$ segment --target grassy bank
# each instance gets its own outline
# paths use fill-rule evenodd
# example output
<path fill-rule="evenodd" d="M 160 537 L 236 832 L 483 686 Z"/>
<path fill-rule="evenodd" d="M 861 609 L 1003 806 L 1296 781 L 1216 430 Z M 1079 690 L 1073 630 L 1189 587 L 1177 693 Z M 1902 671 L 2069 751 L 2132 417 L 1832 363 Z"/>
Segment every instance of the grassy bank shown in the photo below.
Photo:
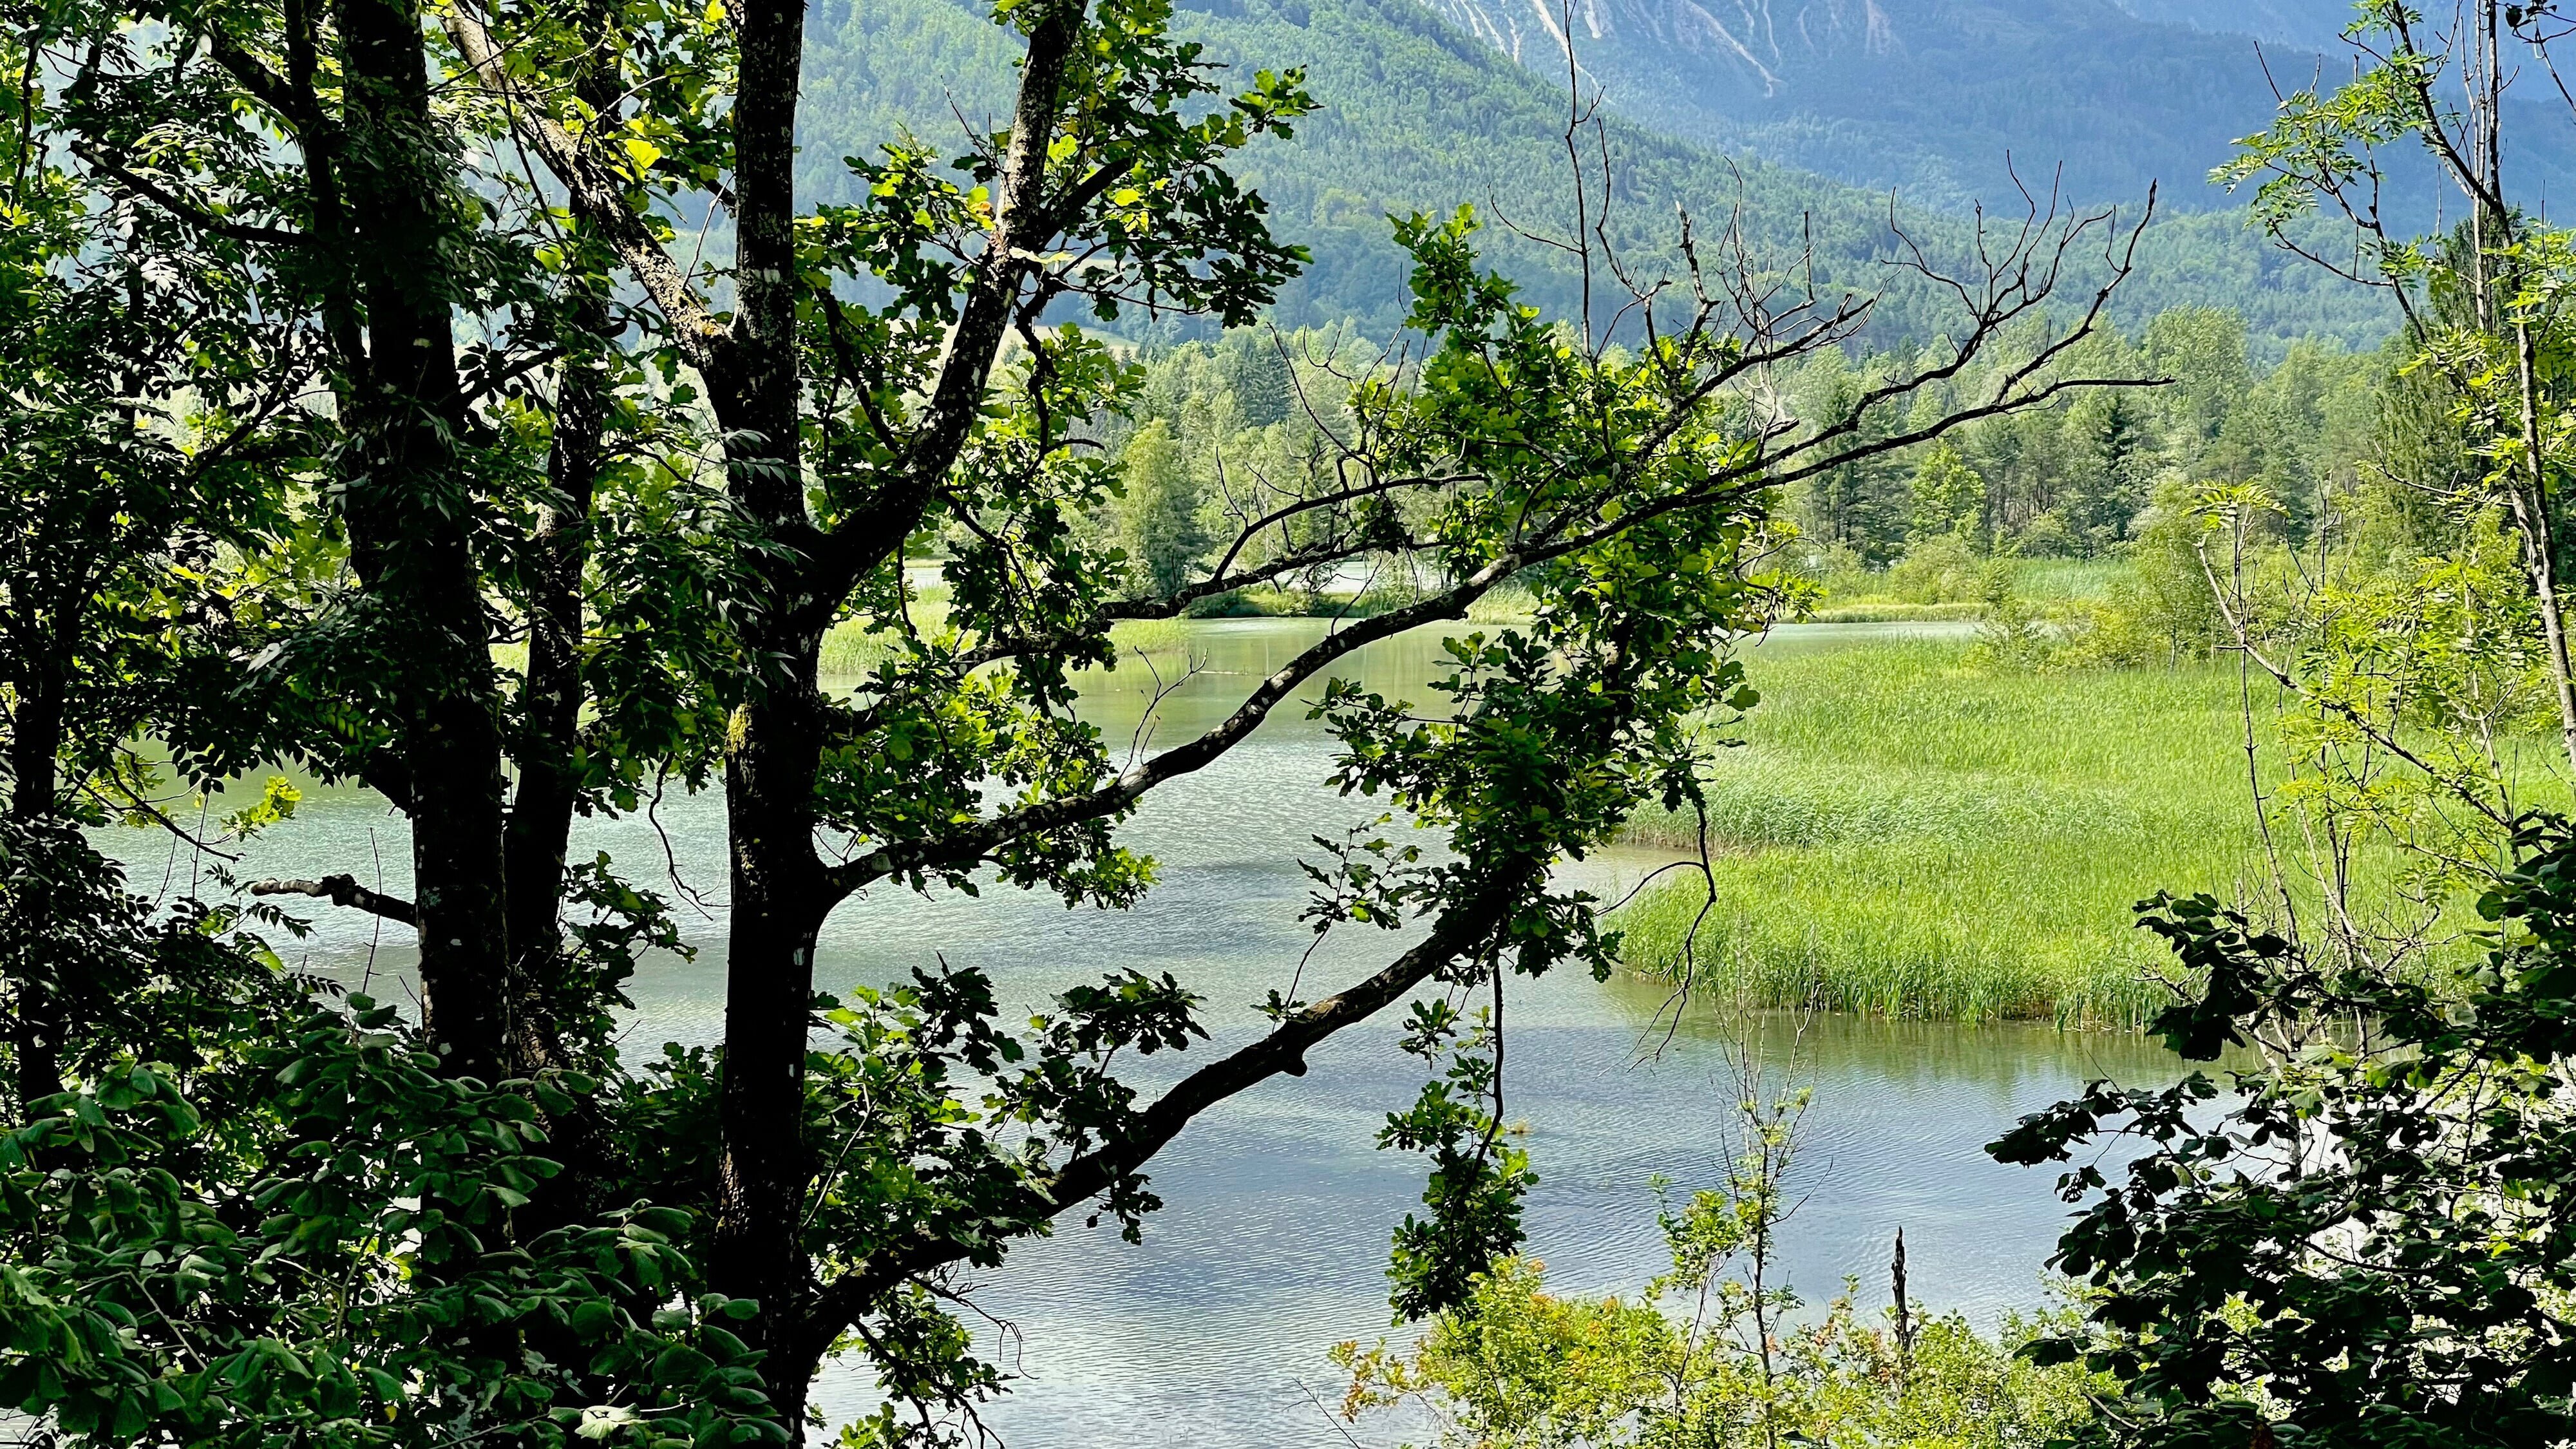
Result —
<path fill-rule="evenodd" d="M 2053 559 L 1997 559 L 1976 554 L 1963 543 L 1943 538 L 1883 570 L 1850 569 L 1827 573 L 1816 580 L 1824 595 L 1809 617 L 1816 622 L 1968 621 L 1981 617 L 1986 597 L 1997 578 L 2008 580 L 2013 595 L 2037 605 L 2103 596 L 2126 566 L 2111 560 Z"/>
<path fill-rule="evenodd" d="M 1820 623 L 1872 623 L 1938 621 L 1975 621 L 1985 612 L 1983 605 L 1975 602 L 1917 603 L 1898 601 L 1866 601 L 1856 603 L 1826 604 L 1813 609 L 1805 621 Z"/>
<path fill-rule="evenodd" d="M 2235 673 L 2225 667 L 2034 674 L 1980 672 L 1963 643 L 1897 642 L 1806 652 L 1756 651 L 1751 676 L 1765 697 L 1709 786 L 1719 893 L 1693 951 L 1700 982 L 1771 1004 L 1950 1019 L 2053 1018 L 2070 1025 L 2132 1026 L 2165 999 L 2148 974 L 2170 958 L 2134 922 L 2133 903 L 2161 888 L 2232 895 L 2259 865 L 2259 836 L 2248 798 Z M 1631 966 L 1666 975 L 1684 970 L 1682 943 L 1707 891 L 1694 879 L 1655 891 L 1622 914 Z M 1640 838 L 1684 845 L 1697 830 L 1691 819 L 1641 821 Z"/>
<path fill-rule="evenodd" d="M 1362 619 L 1416 602 L 1422 595 L 1412 590 L 1386 589 L 1357 593 L 1313 593 L 1264 587 L 1222 596 L 1208 609 L 1193 612 L 1192 619 L 1269 618 Z M 821 672 L 828 678 L 849 679 L 866 674 L 891 654 L 893 635 L 883 630 L 872 634 L 864 622 L 849 619 L 835 626 L 825 634 L 820 657 Z M 1113 626 L 1110 636 L 1122 655 L 1176 653 L 1187 647 L 1188 623 L 1178 619 L 1125 621 Z M 1527 619 L 1532 602 L 1526 590 L 1507 584 L 1469 606 L 1468 620 L 1472 625 L 1517 622 Z M 915 583 L 912 618 L 924 631 L 934 633 L 947 623 L 950 592 L 925 563 Z"/>

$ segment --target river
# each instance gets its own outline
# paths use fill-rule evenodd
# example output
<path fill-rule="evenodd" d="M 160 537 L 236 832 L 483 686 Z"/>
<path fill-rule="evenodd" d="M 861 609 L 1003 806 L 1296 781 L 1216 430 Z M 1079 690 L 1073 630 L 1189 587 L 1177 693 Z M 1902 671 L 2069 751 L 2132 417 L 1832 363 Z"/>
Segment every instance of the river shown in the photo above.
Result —
<path fill-rule="evenodd" d="M 1397 1052 L 1393 1012 L 1318 1049 L 1304 1078 L 1271 1081 L 1205 1116 L 1151 1166 L 1164 1204 L 1137 1247 L 1072 1221 L 1054 1238 L 1022 1246 L 977 1285 L 983 1346 L 1020 1377 L 985 1419 L 1020 1449 L 1088 1449 L 1148 1440 L 1225 1449 L 1394 1442 L 1398 1421 L 1340 1425 L 1328 1413 L 1344 1386 L 1325 1356 L 1334 1341 L 1390 1335 L 1383 1274 L 1389 1233 L 1422 1191 L 1421 1161 L 1373 1149 L 1374 1131 L 1419 1088 L 1421 1064 Z M 1792 1279 L 1814 1300 L 1856 1276 L 1869 1302 L 1883 1301 L 1891 1234 L 1905 1227 L 1914 1295 L 1985 1321 L 2048 1301 L 2041 1264 L 2064 1217 L 2047 1175 L 1997 1167 L 1979 1149 L 2016 1119 L 2097 1077 L 2163 1078 L 2174 1060 L 2134 1037 L 2065 1035 L 2041 1026 L 1984 1027 L 1771 1017 L 1759 1033 L 1765 1053 L 1813 1088 L 1785 1253 Z M 1262 1025 L 1249 1006 L 1289 980 L 1310 937 L 1295 918 L 1309 887 L 1294 862 L 1309 840 L 1375 813 L 1324 786 L 1329 740 L 1296 708 L 1282 712 L 1218 766 L 1159 791 L 1123 836 L 1161 862 L 1162 883 L 1130 912 L 1069 911 L 1054 899 L 991 888 L 979 900 L 882 889 L 836 912 L 818 958 L 825 987 L 892 980 L 937 954 L 990 971 L 1008 1009 L 1041 1009 L 1051 992 L 1115 966 L 1171 971 L 1204 997 L 1220 1050 Z M 1668 988 L 1632 978 L 1598 984 L 1574 972 L 1512 985 L 1506 1101 L 1541 1180 L 1528 1201 L 1529 1248 L 1567 1290 L 1633 1289 L 1663 1265 L 1649 1180 L 1661 1174 L 1680 1192 L 1711 1180 L 1723 1157 L 1732 1096 L 1724 1032 L 1702 1006 L 1671 1012 Z M 608 850 L 637 881 L 672 892 L 664 851 L 697 900 L 680 908 L 696 959 L 653 961 L 638 976 L 629 1049 L 714 1041 L 720 1028 L 723 956 L 721 811 L 712 797 L 678 798 L 645 820 L 585 823 L 577 848 Z M 408 887 L 401 822 L 361 791 L 313 789 L 296 820 L 253 845 L 246 875 L 352 871 L 398 894 Z M 1144 749 L 1187 738 L 1328 625 L 1305 619 L 1191 624 L 1186 649 L 1199 670 L 1163 703 Z M 409 945 L 364 917 L 322 907 L 291 960 L 383 994 L 403 992 Z M 1436 632 L 1373 645 L 1354 665 L 1369 686 L 1418 699 L 1438 660 Z M 1085 693 L 1084 709 L 1123 751 L 1134 740 L 1154 681 L 1132 662 Z M 1311 998 L 1401 950 L 1401 936 L 1345 930 L 1314 955 L 1299 994 Z M 1890 636 L 1898 627 L 1819 625 L 1780 630 L 1754 652 L 1809 650 Z M 185 886 L 192 862 L 127 837 L 135 887 Z M 1618 851 L 1577 868 L 1594 890 L 1623 890 L 1661 858 Z M 875 1402 L 862 1373 L 835 1367 L 817 1389 L 820 1406 L 855 1412 Z M 1143 1063 L 1145 1080 L 1168 1079 L 1209 1049 Z"/>

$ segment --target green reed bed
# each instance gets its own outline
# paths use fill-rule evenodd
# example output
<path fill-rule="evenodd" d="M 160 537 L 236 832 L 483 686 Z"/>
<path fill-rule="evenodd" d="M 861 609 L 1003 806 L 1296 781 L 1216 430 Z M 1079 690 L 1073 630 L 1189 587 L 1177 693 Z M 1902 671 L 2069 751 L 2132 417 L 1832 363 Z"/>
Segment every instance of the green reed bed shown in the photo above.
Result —
<path fill-rule="evenodd" d="M 2100 598 L 2128 566 L 2117 561 L 2070 559 L 1996 559 L 1978 555 L 1962 541 L 1944 539 L 1885 569 L 1837 572 L 1818 579 L 1825 595 L 1808 617 L 1817 622 L 1839 623 L 1973 620 L 1983 616 L 1986 598 L 1998 578 L 2009 581 L 2010 590 L 2021 598 L 2043 604 L 2063 600 Z"/>
<path fill-rule="evenodd" d="M 1950 602 L 1918 603 L 1899 601 L 1865 601 L 1845 604 L 1828 604 L 1815 608 L 1805 617 L 1807 621 L 1822 623 L 1875 623 L 1941 621 L 1974 621 L 1982 616 L 1985 606 L 1976 602 Z"/>
<path fill-rule="evenodd" d="M 1750 653 L 1751 677 L 1764 696 L 1707 787 L 1717 889 L 1686 966 L 1683 942 L 1709 895 L 1697 877 L 1668 879 L 1621 914 L 1629 964 L 1763 1003 L 1955 1020 L 2054 1019 L 2071 1026 L 2134 1026 L 2168 998 L 2150 975 L 2170 958 L 2134 922 L 2133 903 L 2161 888 L 2232 895 L 2259 876 L 2260 840 L 2248 798 L 2236 675 L 2226 667 L 2038 674 L 1980 671 L 1965 643 L 1904 641 L 1793 651 L 1774 642 Z M 1639 841 L 1689 847 L 1698 828 L 1690 817 L 1641 820 Z"/>

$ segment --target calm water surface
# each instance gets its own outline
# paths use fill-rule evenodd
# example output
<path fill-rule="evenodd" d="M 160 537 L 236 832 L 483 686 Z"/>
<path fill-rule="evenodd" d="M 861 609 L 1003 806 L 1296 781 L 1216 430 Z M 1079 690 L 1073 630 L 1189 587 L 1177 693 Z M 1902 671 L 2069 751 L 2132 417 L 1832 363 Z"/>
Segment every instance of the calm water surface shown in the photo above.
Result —
<path fill-rule="evenodd" d="M 1164 1203 L 1138 1247 L 1072 1221 L 1053 1239 L 1026 1245 L 978 1285 L 987 1347 L 1023 1376 L 987 1419 L 1022 1449 L 1167 1442 L 1221 1449 L 1350 1443 L 1326 1411 L 1343 1387 L 1324 1355 L 1334 1341 L 1390 1334 L 1382 1273 L 1390 1228 L 1419 1200 L 1421 1162 L 1372 1148 L 1375 1129 L 1419 1087 L 1420 1065 L 1396 1050 L 1394 1012 L 1320 1047 L 1305 1078 L 1272 1081 L 1207 1114 L 1151 1167 Z M 1796 1283 L 1819 1298 L 1853 1274 L 1879 1297 L 1892 1231 L 1905 1227 L 1915 1293 L 1987 1320 L 2046 1301 L 2040 1265 L 2063 1215 L 2045 1176 L 1997 1167 L 1979 1149 L 2015 1119 L 2097 1076 L 2163 1077 L 2173 1060 L 2133 1038 L 2061 1035 L 2051 1029 L 1773 1020 L 1763 1032 L 1770 1056 L 1794 1056 L 1815 1092 L 1787 1258 Z M 1329 741 L 1299 710 L 1285 710 L 1220 765 L 1158 791 L 1124 837 L 1162 862 L 1162 883 L 1136 910 L 1107 914 L 995 889 L 978 900 L 881 890 L 836 912 L 818 957 L 825 987 L 893 980 L 938 955 L 991 972 L 1008 1007 L 1042 1008 L 1052 992 L 1115 967 L 1172 971 L 1205 997 L 1216 1050 L 1250 1038 L 1262 1023 L 1249 1006 L 1289 980 L 1310 937 L 1295 919 L 1308 888 L 1294 861 L 1309 839 L 1376 813 L 1325 788 Z M 1661 1174 L 1683 1190 L 1710 1180 L 1724 1154 L 1732 1087 L 1719 1025 L 1699 1008 L 1673 1013 L 1663 986 L 1566 974 L 1511 986 L 1507 1098 L 1541 1180 L 1529 1203 L 1530 1246 L 1563 1289 L 1632 1288 L 1662 1267 L 1649 1179 Z M 586 824 L 579 847 L 609 851 L 633 877 L 671 891 L 670 866 L 697 900 L 681 908 L 697 957 L 652 962 L 637 979 L 630 1047 L 713 1041 L 720 1032 L 723 940 L 721 811 L 707 797 L 666 800 L 657 818 Z M 1120 750 L 1174 743 L 1220 718 L 1256 680 L 1329 627 L 1318 620 L 1251 620 L 1192 625 L 1187 647 L 1198 672 L 1144 725 L 1153 679 L 1131 662 L 1085 695 L 1085 709 Z M 351 872 L 408 890 L 403 829 L 369 794 L 315 790 L 295 823 L 258 844 L 247 874 Z M 385 994 L 406 992 L 407 933 L 324 907 L 300 950 L 308 966 Z M 1437 635 L 1400 638 L 1366 650 L 1353 671 L 1372 687 L 1426 700 Z M 1383 964 L 1404 937 L 1346 931 L 1317 951 L 1298 994 L 1310 999 Z M 1925 626 L 1852 625 L 1784 629 L 1751 657 L 1792 649 L 1832 648 Z M 136 887 L 184 886 L 192 864 L 128 840 Z M 1624 890 L 1661 858 L 1628 853 L 1576 868 L 1594 890 Z M 860 1372 L 834 1370 L 818 1393 L 825 1408 L 862 1411 L 875 1397 Z M 1205 1058 L 1207 1049 L 1141 1064 L 1148 1080 L 1165 1080 Z M 1360 1442 L 1389 1442 L 1402 1425 L 1362 1423 Z"/>

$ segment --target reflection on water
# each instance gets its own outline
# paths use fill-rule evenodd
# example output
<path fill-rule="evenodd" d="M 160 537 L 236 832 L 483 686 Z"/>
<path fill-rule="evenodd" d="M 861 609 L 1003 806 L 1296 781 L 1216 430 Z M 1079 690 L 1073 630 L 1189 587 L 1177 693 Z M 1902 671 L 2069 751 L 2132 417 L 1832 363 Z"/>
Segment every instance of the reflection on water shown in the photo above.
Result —
<path fill-rule="evenodd" d="M 1075 1222 L 984 1278 L 976 1301 L 1015 1333 L 987 1327 L 987 1343 L 1026 1376 L 988 1421 L 1026 1449 L 1123 1443 L 1139 1433 L 1212 1447 L 1345 1444 L 1324 1410 L 1341 1389 L 1323 1353 L 1334 1340 L 1388 1333 L 1383 1270 L 1389 1231 L 1421 1193 L 1419 1160 L 1374 1151 L 1374 1132 L 1419 1086 L 1419 1065 L 1396 1051 L 1393 1014 L 1319 1047 L 1306 1078 L 1269 1082 L 1207 1115 L 1152 1164 L 1153 1186 L 1166 1202 L 1138 1248 Z M 1984 1317 L 2044 1301 L 2040 1265 L 2062 1215 L 2045 1176 L 1996 1167 L 1978 1149 L 2015 1119 L 2097 1076 L 2162 1077 L 2173 1060 L 2132 1037 L 2065 1037 L 2043 1026 L 1958 1028 L 1823 1018 L 1794 1034 L 1805 1077 L 1816 1089 L 1788 1264 L 1809 1297 L 1827 1296 L 1850 1274 L 1878 1295 L 1893 1229 L 1905 1226 L 1915 1292 Z M 1170 970 L 1205 997 L 1219 1051 L 1261 1026 L 1249 1006 L 1288 982 L 1310 937 L 1294 918 L 1307 897 L 1296 854 L 1377 810 L 1325 787 L 1327 738 L 1301 708 L 1285 710 L 1218 766 L 1162 789 L 1131 823 L 1125 839 L 1161 861 L 1162 884 L 1130 912 L 1069 911 L 1054 899 L 994 890 L 978 900 L 881 889 L 834 914 L 819 957 L 825 987 L 894 979 L 939 954 L 993 974 L 1008 1013 L 1108 968 Z M 1661 1267 L 1649 1179 L 1661 1173 L 1683 1190 L 1709 1179 L 1723 1150 L 1731 1089 L 1713 1019 L 1694 1008 L 1674 1023 L 1663 986 L 1565 975 L 1514 985 L 1507 1097 L 1541 1179 L 1529 1205 L 1530 1248 L 1571 1291 L 1634 1287 Z M 654 961 L 638 977 L 632 1043 L 711 1042 L 720 1030 L 723 963 L 721 811 L 712 797 L 675 797 L 647 818 L 585 823 L 577 847 L 610 852 L 636 879 L 668 889 L 670 868 L 698 896 L 681 910 L 696 959 Z M 364 792 L 314 790 L 296 823 L 255 844 L 244 875 L 353 872 L 399 894 L 409 886 L 401 821 Z M 1311 620 L 1239 620 L 1189 627 L 1190 677 L 1162 702 L 1147 749 L 1202 730 L 1329 625 Z M 315 969 L 399 992 L 409 941 L 378 938 L 372 919 L 323 909 L 307 941 L 281 944 Z M 1371 687 L 1423 701 L 1439 661 L 1436 630 L 1373 645 L 1353 671 Z M 1155 678 L 1132 661 L 1085 693 L 1084 710 L 1118 751 L 1135 739 Z M 1372 969 L 1403 946 L 1397 935 L 1348 931 L 1315 952 L 1299 994 L 1310 998 Z M 1888 638 L 1898 627 L 1853 624 L 1779 630 L 1758 652 Z M 1606 893 L 1634 883 L 1654 859 L 1615 851 L 1580 868 L 1584 884 Z M 127 836 L 139 889 L 192 867 Z M 835 1370 L 817 1397 L 826 1410 L 872 1404 L 872 1384 Z M 1205 1058 L 1206 1046 L 1182 1059 L 1151 1058 L 1143 1073 L 1165 1079 Z M 1773 1018 L 1766 1045 L 1783 1055 L 1793 1026 Z M 1168 683 L 1180 655 L 1154 661 Z"/>

